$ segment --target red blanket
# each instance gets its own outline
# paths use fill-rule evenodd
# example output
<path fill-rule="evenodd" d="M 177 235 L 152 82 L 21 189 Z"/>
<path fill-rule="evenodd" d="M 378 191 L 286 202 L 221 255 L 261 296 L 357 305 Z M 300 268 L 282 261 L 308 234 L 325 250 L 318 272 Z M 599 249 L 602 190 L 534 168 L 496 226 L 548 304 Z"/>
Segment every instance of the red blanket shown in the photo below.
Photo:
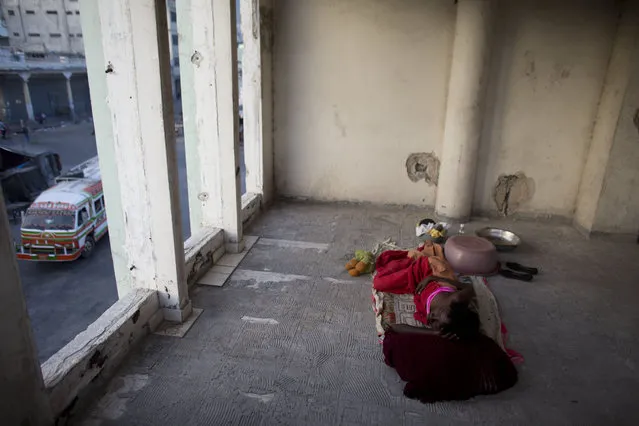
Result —
<path fill-rule="evenodd" d="M 483 335 L 478 335 L 476 339 L 469 341 L 451 341 L 438 336 L 415 333 L 398 333 L 391 328 L 386 334 L 383 344 L 383 350 L 386 364 L 396 369 L 401 379 L 408 382 L 403 390 L 405 396 L 427 402 L 451 400 L 464 400 L 480 394 L 493 394 L 512 387 L 517 382 L 517 371 L 508 357 L 494 341 Z"/>
<path fill-rule="evenodd" d="M 427 257 L 419 257 L 415 259 L 408 258 L 408 251 L 403 251 L 394 250 L 392 251 L 386 251 L 379 255 L 375 263 L 376 274 L 373 280 L 373 285 L 376 290 L 386 292 L 397 294 L 414 293 L 418 283 L 432 274 L 431 268 Z"/>
<path fill-rule="evenodd" d="M 408 258 L 408 251 L 387 251 L 380 254 L 376 261 L 376 274 L 373 280 L 373 287 L 379 291 L 397 294 L 414 294 L 417 284 L 429 276 L 433 274 L 429 261 L 427 257 L 418 257 L 415 259 Z M 422 293 L 414 296 L 414 300 L 416 308 L 415 317 L 416 320 L 425 324 L 427 323 L 426 300 L 431 291 L 423 291 Z"/>

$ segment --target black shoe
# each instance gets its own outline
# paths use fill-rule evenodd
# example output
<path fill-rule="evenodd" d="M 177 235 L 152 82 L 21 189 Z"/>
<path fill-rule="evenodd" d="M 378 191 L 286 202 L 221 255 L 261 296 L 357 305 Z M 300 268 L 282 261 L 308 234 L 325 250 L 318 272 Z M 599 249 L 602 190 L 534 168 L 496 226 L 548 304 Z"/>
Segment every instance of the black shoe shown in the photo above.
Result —
<path fill-rule="evenodd" d="M 506 267 L 515 271 L 527 274 L 536 275 L 539 273 L 538 269 L 533 267 L 527 267 L 515 262 L 506 262 Z"/>
<path fill-rule="evenodd" d="M 507 269 L 500 269 L 499 274 L 507 278 L 530 282 L 533 278 L 533 275 L 525 273 L 521 273 L 512 271 Z"/>

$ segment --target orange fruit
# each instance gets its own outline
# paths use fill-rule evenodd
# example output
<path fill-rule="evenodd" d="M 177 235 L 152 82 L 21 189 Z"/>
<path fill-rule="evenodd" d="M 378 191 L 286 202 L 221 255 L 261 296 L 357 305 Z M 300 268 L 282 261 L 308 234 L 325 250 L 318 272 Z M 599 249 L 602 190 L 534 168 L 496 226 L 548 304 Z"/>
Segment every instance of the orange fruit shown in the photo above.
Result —
<path fill-rule="evenodd" d="M 352 268 L 354 269 L 350 269 L 348 272 L 351 276 L 356 277 L 360 275 L 360 272 L 356 269 Z"/>
<path fill-rule="evenodd" d="M 355 268 L 358 262 L 356 259 L 351 259 L 345 266 L 346 270 L 350 270 Z"/>
<path fill-rule="evenodd" d="M 366 263 L 359 261 L 361 262 L 358 262 L 355 268 L 360 274 L 365 272 L 368 266 Z"/>

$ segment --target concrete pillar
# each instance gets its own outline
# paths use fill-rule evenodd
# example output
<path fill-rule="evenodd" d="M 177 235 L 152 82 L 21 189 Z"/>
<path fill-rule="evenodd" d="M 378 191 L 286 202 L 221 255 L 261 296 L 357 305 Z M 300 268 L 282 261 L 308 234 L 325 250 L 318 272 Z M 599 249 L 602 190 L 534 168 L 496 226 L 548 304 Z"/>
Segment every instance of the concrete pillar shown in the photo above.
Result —
<path fill-rule="evenodd" d="M 2 424 L 11 425 L 48 425 L 53 423 L 47 396 L 46 396 L 40 367 L 22 289 L 3 195 L 0 190 L 0 270 L 2 274 L 0 289 L 0 411 L 2 415 Z"/>
<path fill-rule="evenodd" d="M 619 23 L 599 103 L 590 145 L 586 161 L 582 174 L 576 205 L 574 220 L 575 225 L 582 231 L 587 234 L 592 231 L 596 218 L 611 150 L 627 87 L 631 76 L 633 52 L 637 38 L 638 29 L 636 23 L 639 19 L 638 2 L 626 1 Z"/>
<path fill-rule="evenodd" d="M 68 105 L 70 113 L 70 117 L 73 122 L 77 121 L 76 120 L 76 115 L 74 102 L 71 83 L 72 72 L 62 72 L 66 80 L 66 87 L 67 91 Z"/>
<path fill-rule="evenodd" d="M 466 221 L 471 215 L 478 148 L 481 130 L 482 114 L 482 101 L 485 84 L 485 70 L 489 55 L 489 38 L 493 3 L 489 0 L 458 0 L 453 52 L 448 91 L 443 148 L 439 176 L 436 203 L 436 213 L 443 218 Z"/>
<path fill-rule="evenodd" d="M 273 189 L 273 173 L 272 82 L 271 28 L 262 27 L 262 15 L 272 13 L 272 0 L 240 0 L 241 19 L 244 47 L 242 62 L 244 153 L 246 168 L 246 192 L 261 194 L 263 203 L 267 204 L 272 197 Z"/>
<path fill-rule="evenodd" d="M 31 98 L 30 91 L 28 83 L 31 75 L 30 73 L 19 73 L 20 76 L 23 82 L 23 92 L 25 104 L 27 115 L 29 120 L 34 121 L 35 117 Z"/>
<path fill-rule="evenodd" d="M 191 229 L 193 234 L 204 227 L 216 227 L 224 230 L 226 250 L 230 252 L 240 252 L 243 248 L 240 191 L 238 91 L 237 74 L 237 52 L 235 0 L 183 0 L 178 3 L 178 30 L 180 37 L 181 84 Z"/>
<path fill-rule="evenodd" d="M 101 36 L 93 31 L 85 32 L 86 50 L 95 123 L 105 120 L 112 127 L 110 132 L 101 126 L 96 126 L 96 132 L 101 169 L 108 172 L 101 177 L 109 192 L 105 193 L 108 218 L 114 210 L 112 202 L 118 199 L 122 217 L 108 224 L 110 231 L 116 226 L 117 239 L 113 256 L 124 259 L 130 278 L 123 283 L 117 282 L 120 296 L 129 286 L 157 290 L 165 320 L 181 322 L 191 314 L 191 304 L 188 295 L 177 184 L 178 180 L 171 85 L 166 5 L 164 0 L 84 0 L 82 12 L 86 23 L 99 18 Z M 90 48 L 101 44 L 101 48 Z M 107 173 L 115 171 L 116 176 Z"/>
<path fill-rule="evenodd" d="M 132 277 L 129 273 L 129 260 L 125 248 L 126 236 L 122 202 L 120 196 L 120 187 L 118 167 L 113 140 L 113 124 L 109 106 L 106 101 L 108 92 L 106 84 L 104 62 L 104 53 L 102 43 L 102 33 L 97 1 L 81 1 L 80 5 L 84 44 L 86 51 L 86 63 L 97 149 L 99 156 L 104 195 L 107 201 L 106 206 L 109 228 L 108 236 L 110 243 L 118 294 L 119 298 L 124 297 L 133 287 Z"/>

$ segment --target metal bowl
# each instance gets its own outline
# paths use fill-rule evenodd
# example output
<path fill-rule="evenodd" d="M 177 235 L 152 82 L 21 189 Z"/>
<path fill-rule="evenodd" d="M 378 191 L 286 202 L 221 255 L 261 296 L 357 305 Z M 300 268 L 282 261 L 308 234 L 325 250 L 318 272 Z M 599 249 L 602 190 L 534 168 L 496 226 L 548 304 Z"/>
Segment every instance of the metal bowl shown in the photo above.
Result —
<path fill-rule="evenodd" d="M 495 245 L 498 251 L 512 251 L 520 244 L 521 238 L 512 232 L 507 230 L 489 227 L 476 230 L 476 235 L 486 239 Z"/>

